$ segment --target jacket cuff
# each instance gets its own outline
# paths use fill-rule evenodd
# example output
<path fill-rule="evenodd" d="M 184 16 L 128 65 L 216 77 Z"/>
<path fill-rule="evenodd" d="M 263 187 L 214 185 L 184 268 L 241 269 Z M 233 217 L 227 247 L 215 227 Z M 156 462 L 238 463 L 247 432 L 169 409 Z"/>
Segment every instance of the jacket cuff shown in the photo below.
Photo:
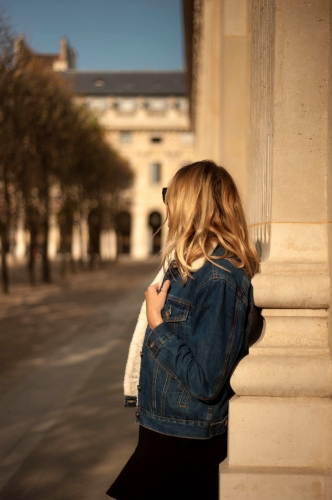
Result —
<path fill-rule="evenodd" d="M 157 356 L 158 352 L 162 346 L 167 340 L 175 335 L 173 327 L 166 322 L 163 322 L 153 329 L 149 335 L 147 341 L 147 346 L 151 354 L 154 358 Z"/>
<path fill-rule="evenodd" d="M 124 396 L 124 407 L 137 407 L 137 397 L 135 396 Z"/>

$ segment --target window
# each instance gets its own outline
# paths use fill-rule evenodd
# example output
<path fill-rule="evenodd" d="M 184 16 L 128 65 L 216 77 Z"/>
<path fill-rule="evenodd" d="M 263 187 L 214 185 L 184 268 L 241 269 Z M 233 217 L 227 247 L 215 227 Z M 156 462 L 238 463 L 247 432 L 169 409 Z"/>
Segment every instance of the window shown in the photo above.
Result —
<path fill-rule="evenodd" d="M 156 162 L 157 163 L 152 163 L 150 166 L 150 179 L 152 184 L 157 184 L 161 182 L 161 164 Z"/>
<path fill-rule="evenodd" d="M 150 140 L 153 143 L 161 143 L 162 141 L 162 137 L 158 136 L 152 136 Z"/>
<path fill-rule="evenodd" d="M 148 111 L 155 112 L 162 112 L 166 111 L 168 107 L 168 103 L 167 99 L 161 98 L 150 98 L 145 101 L 145 106 Z"/>
<path fill-rule="evenodd" d="M 127 143 L 125 144 L 131 143 L 132 139 L 132 135 L 131 131 L 121 131 L 120 134 L 120 142 L 124 144 Z"/>
<path fill-rule="evenodd" d="M 175 103 L 175 108 L 182 112 L 187 112 L 188 110 L 188 100 L 185 98 L 179 98 Z"/>
<path fill-rule="evenodd" d="M 180 135 L 180 140 L 182 144 L 193 144 L 194 140 L 194 136 L 192 132 L 182 132 Z"/>
<path fill-rule="evenodd" d="M 137 100 L 134 98 L 119 98 L 114 102 L 114 106 L 119 112 L 126 113 L 132 113 L 136 111 L 137 107 Z"/>
<path fill-rule="evenodd" d="M 108 99 L 109 98 L 101 97 L 87 97 L 85 100 L 85 104 L 89 109 L 97 111 L 103 111 L 107 110 L 109 106 Z"/>

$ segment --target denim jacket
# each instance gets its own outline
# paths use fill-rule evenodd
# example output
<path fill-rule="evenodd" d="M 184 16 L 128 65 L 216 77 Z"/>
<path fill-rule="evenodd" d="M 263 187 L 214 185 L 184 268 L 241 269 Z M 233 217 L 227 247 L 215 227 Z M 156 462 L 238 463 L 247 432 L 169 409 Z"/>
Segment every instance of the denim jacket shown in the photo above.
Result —
<path fill-rule="evenodd" d="M 138 391 L 138 402 L 136 414 L 136 422 L 158 432 L 174 436 L 203 439 L 207 439 L 226 431 L 229 400 L 234 393 L 230 386 L 230 377 L 236 365 L 247 352 L 247 339 L 253 302 L 251 281 L 249 276 L 242 270 L 237 268 L 228 260 L 220 259 L 216 262 L 224 267 L 224 270 L 207 261 L 184 285 L 176 267 L 168 269 L 163 280 L 169 279 L 171 284 L 162 313 L 163 322 L 152 330 L 147 326 L 141 354 L 141 364 Z M 212 255 L 223 255 L 223 250 L 217 246 Z"/>

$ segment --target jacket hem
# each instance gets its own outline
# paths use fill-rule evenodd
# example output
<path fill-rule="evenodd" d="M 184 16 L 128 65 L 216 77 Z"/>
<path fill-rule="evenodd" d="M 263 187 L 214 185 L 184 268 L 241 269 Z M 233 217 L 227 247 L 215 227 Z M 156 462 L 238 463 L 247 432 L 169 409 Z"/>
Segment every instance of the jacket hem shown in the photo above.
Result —
<path fill-rule="evenodd" d="M 163 434 L 185 438 L 202 439 L 209 439 L 215 436 L 222 434 L 227 431 L 228 419 L 228 415 L 225 416 L 217 420 L 209 422 L 175 419 L 152 415 L 143 410 L 143 409 L 139 407 L 138 411 L 136 413 L 136 423 L 140 424 L 150 429 Z"/>

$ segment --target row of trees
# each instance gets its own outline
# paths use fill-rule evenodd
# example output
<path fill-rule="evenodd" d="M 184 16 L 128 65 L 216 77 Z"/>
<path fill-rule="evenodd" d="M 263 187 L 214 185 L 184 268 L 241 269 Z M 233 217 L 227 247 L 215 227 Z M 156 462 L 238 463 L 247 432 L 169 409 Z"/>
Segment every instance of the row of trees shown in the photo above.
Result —
<path fill-rule="evenodd" d="M 62 80 L 52 71 L 42 66 L 29 50 L 22 46 L 18 54 L 13 51 L 13 37 L 4 17 L 0 15 L 0 229 L 3 291 L 8 293 L 9 281 L 6 255 L 9 247 L 9 235 L 23 216 L 30 235 L 29 267 L 31 283 L 34 283 L 35 249 L 40 241 L 43 266 L 43 281 L 50 282 L 51 274 L 48 250 L 50 216 L 56 213 L 60 223 L 60 231 L 63 241 L 71 230 L 75 217 L 86 216 L 92 208 L 101 215 L 106 213 L 115 215 L 121 191 L 131 185 L 132 173 L 126 161 L 106 142 L 103 131 L 96 118 L 83 107 L 78 106 Z"/>

